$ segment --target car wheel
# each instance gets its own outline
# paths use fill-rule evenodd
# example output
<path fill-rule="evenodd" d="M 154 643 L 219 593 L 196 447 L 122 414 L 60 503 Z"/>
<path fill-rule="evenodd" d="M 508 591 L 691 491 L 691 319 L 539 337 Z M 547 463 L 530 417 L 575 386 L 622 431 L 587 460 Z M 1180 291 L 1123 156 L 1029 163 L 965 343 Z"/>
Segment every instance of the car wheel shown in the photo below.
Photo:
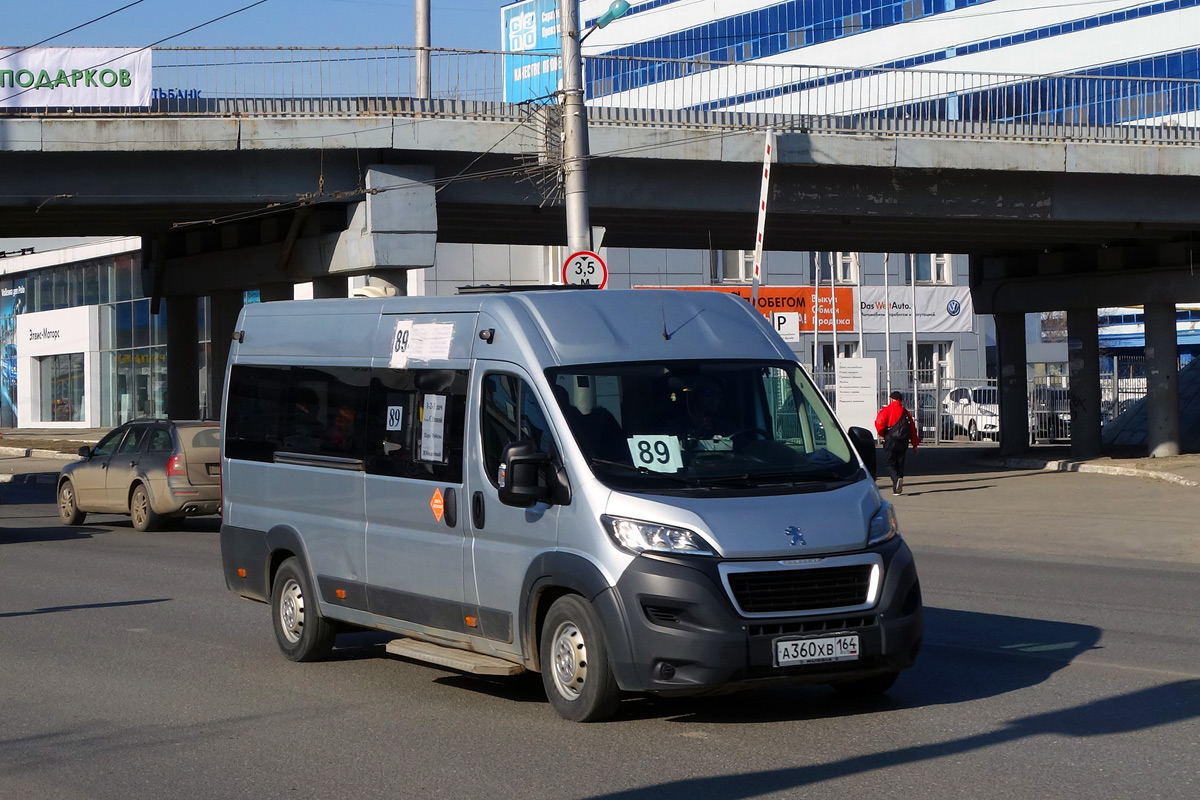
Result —
<path fill-rule="evenodd" d="M 72 480 L 67 479 L 60 484 L 58 495 L 58 504 L 61 521 L 67 525 L 78 525 L 83 523 L 87 513 L 78 508 Z"/>
<path fill-rule="evenodd" d="M 130 513 L 133 525 L 139 531 L 151 531 L 159 527 L 162 521 L 162 516 L 153 511 L 150 503 L 149 494 L 144 484 L 138 484 L 134 490 L 130 502 Z"/>
<path fill-rule="evenodd" d="M 309 584 L 308 577 L 297 558 L 293 557 L 284 561 L 278 569 L 272 587 L 271 607 L 274 629 L 279 647 L 289 660 L 300 662 L 318 661 L 327 657 L 332 650 L 337 630 L 333 623 L 320 615 L 315 592 Z"/>
<path fill-rule="evenodd" d="M 620 690 L 616 683 L 599 619 L 589 603 L 578 595 L 565 595 L 551 605 L 544 622 L 540 646 L 540 663 L 543 683 L 548 700 L 556 712 L 565 719 L 580 722 L 605 720 L 615 714 L 620 702 Z"/>
<path fill-rule="evenodd" d="M 899 675 L 898 670 L 863 678 L 840 681 L 832 684 L 833 688 L 839 692 L 847 695 L 859 697 L 869 697 L 884 693 L 894 684 Z"/>
<path fill-rule="evenodd" d="M 979 441 L 979 436 L 976 424 L 974 420 L 970 420 L 968 427 L 968 439 L 971 441 Z"/>

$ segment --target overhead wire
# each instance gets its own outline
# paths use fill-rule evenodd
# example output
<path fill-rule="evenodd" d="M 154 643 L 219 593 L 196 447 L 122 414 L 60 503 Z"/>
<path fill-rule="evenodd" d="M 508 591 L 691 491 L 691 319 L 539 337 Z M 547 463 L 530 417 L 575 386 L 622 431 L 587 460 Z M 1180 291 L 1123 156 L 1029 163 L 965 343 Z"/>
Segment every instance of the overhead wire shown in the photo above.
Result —
<path fill-rule="evenodd" d="M 133 1 L 93 19 L 78 25 L 29 45 L 15 49 L 0 56 L 0 61 L 28 50 L 42 45 L 112 16 L 145 1 L 146 0 L 133 0 Z"/>
<path fill-rule="evenodd" d="M 256 1 L 230 12 L 213 18 L 187 29 L 163 38 L 144 46 L 122 54 L 90 67 L 87 69 L 98 69 L 115 61 L 144 51 L 163 43 L 190 33 L 246 11 L 270 1 L 271 0 L 254 0 Z M 34 90 L 35 87 L 29 87 L 13 94 L 0 98 L 0 102 L 10 100 Z"/>

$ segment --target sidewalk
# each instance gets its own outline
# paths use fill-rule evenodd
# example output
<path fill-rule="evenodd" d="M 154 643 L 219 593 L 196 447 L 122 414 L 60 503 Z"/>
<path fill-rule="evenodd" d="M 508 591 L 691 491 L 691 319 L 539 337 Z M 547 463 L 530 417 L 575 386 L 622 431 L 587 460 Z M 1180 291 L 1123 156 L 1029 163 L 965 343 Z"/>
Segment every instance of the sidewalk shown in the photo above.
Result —
<path fill-rule="evenodd" d="M 0 456 L 46 458 L 67 461 L 78 459 L 78 450 L 82 445 L 94 446 L 110 429 L 57 429 L 49 430 L 0 428 Z"/>
<path fill-rule="evenodd" d="M 978 459 L 980 465 L 1014 469 L 1030 469 L 1060 472 L 1080 472 L 1132 477 L 1165 481 L 1188 487 L 1200 486 L 1200 454 L 1191 454 L 1162 458 L 1149 458 L 1141 454 L 1117 455 L 1105 455 L 1094 459 L 1078 460 L 1072 458 L 1069 446 L 1036 449 L 1022 455 L 1006 457 L 981 455 Z"/>

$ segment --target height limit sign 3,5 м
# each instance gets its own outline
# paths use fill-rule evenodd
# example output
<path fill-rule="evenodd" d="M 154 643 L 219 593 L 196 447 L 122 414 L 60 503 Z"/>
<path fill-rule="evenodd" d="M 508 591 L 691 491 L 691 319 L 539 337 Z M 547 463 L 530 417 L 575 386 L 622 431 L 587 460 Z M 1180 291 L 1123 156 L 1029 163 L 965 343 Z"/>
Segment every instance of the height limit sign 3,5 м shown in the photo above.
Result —
<path fill-rule="evenodd" d="M 608 270 L 603 260 L 597 254 L 590 251 L 580 251 L 569 256 L 564 263 L 562 279 L 564 284 L 572 286 L 592 286 L 603 289 L 608 281 Z"/>

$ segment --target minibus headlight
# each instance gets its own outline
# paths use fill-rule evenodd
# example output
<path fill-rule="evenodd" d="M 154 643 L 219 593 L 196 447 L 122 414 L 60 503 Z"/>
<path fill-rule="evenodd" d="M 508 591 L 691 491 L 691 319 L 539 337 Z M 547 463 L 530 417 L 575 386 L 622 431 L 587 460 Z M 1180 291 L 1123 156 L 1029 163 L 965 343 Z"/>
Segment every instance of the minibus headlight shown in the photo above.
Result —
<path fill-rule="evenodd" d="M 867 546 L 873 546 L 878 545 L 890 540 L 899 534 L 898 522 L 893 505 L 885 500 L 871 520 L 868 533 Z"/>
<path fill-rule="evenodd" d="M 688 529 L 606 515 L 602 515 L 601 520 L 606 530 L 617 546 L 632 553 L 655 552 L 715 556 L 715 550 L 702 536 Z"/>

